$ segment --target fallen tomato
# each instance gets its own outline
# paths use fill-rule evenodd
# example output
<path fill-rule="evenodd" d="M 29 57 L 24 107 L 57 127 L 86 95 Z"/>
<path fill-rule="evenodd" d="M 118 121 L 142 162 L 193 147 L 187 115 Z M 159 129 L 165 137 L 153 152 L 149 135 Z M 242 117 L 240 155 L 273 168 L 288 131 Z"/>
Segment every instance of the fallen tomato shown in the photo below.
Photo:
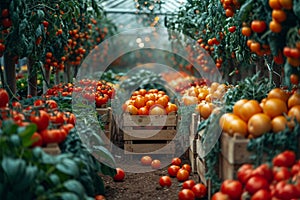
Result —
<path fill-rule="evenodd" d="M 125 173 L 123 169 L 119 168 L 116 168 L 117 173 L 113 178 L 114 181 L 123 181 L 125 177 Z"/>

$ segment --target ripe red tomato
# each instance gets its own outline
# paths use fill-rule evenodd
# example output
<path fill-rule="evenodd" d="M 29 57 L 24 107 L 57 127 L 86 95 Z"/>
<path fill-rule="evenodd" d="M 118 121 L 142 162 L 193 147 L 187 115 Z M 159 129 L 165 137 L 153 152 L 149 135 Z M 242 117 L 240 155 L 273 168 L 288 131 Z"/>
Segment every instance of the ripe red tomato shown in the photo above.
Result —
<path fill-rule="evenodd" d="M 188 180 L 189 176 L 189 172 L 187 170 L 183 169 L 179 169 L 176 176 L 178 181 L 182 182 Z"/>
<path fill-rule="evenodd" d="M 171 180 L 172 179 L 168 176 L 162 176 L 161 178 L 160 176 L 159 182 L 160 186 L 164 187 L 167 186 L 165 187 L 170 187 L 172 183 Z"/>
<path fill-rule="evenodd" d="M 6 90 L 2 89 L 0 89 L 0 108 L 5 107 L 6 107 L 9 101 L 9 96 Z"/>
<path fill-rule="evenodd" d="M 151 162 L 151 167 L 154 169 L 159 169 L 161 166 L 161 162 L 158 160 L 156 159 Z"/>
<path fill-rule="evenodd" d="M 1 14 L 3 18 L 7 18 L 9 15 L 9 10 L 7 9 L 3 9 Z"/>
<path fill-rule="evenodd" d="M 186 180 L 188 181 L 184 181 L 182 185 L 182 189 L 192 189 L 195 184 L 196 184 L 194 180 Z"/>
<path fill-rule="evenodd" d="M 54 124 L 61 125 L 65 122 L 64 117 L 65 117 L 63 112 L 55 112 L 53 116 L 50 117 L 51 122 Z"/>
<path fill-rule="evenodd" d="M 259 190 L 253 194 L 253 197 L 252 195 L 251 200 L 270 200 L 272 199 L 272 195 L 271 194 L 268 190 L 264 189 L 260 189 L 262 190 Z"/>
<path fill-rule="evenodd" d="M 44 101 L 40 99 L 38 99 L 34 101 L 34 106 L 43 106 L 44 105 Z"/>
<path fill-rule="evenodd" d="M 228 28 L 228 31 L 232 33 L 236 31 L 236 26 L 232 26 Z"/>
<path fill-rule="evenodd" d="M 42 136 L 38 133 L 36 132 L 32 135 L 31 139 L 33 142 L 31 146 L 31 147 L 42 146 L 43 144 Z"/>
<path fill-rule="evenodd" d="M 296 156 L 294 152 L 292 151 L 287 150 L 275 156 L 272 161 L 273 165 L 276 166 L 280 167 L 282 166 L 286 167 L 290 167 L 294 164 L 296 160 Z"/>
<path fill-rule="evenodd" d="M 172 177 L 176 177 L 178 170 L 179 172 L 180 167 L 176 165 L 170 165 L 172 166 L 168 167 L 168 174 Z"/>
<path fill-rule="evenodd" d="M 251 27 L 252 31 L 257 33 L 261 33 L 265 31 L 267 26 L 265 22 L 266 21 L 257 20 L 255 20 L 251 22 Z"/>
<path fill-rule="evenodd" d="M 125 173 L 123 169 L 119 168 L 116 168 L 117 173 L 113 178 L 114 181 L 123 181 L 125 177 Z"/>
<path fill-rule="evenodd" d="M 245 164 L 243 165 L 238 169 L 237 173 L 237 177 L 239 181 L 243 184 L 247 184 L 246 183 L 251 176 L 253 169 L 253 165 L 249 164 Z"/>
<path fill-rule="evenodd" d="M 222 183 L 220 191 L 225 194 L 227 194 L 230 198 L 230 199 L 234 200 L 238 200 L 240 199 L 243 192 L 243 187 L 241 183 L 239 181 L 235 180 L 226 180 Z"/>
<path fill-rule="evenodd" d="M 42 137 L 43 143 L 45 144 L 54 143 L 58 143 L 62 140 L 61 137 L 62 139 L 61 133 L 60 131 L 56 129 L 50 130 L 45 129 L 45 130 L 40 131 L 40 133 Z"/>
<path fill-rule="evenodd" d="M 106 200 L 106 198 L 102 195 L 96 195 L 95 198 L 95 200 Z"/>
<path fill-rule="evenodd" d="M 175 158 L 173 158 L 171 162 L 172 165 L 175 165 L 180 166 L 181 164 L 181 159 L 177 157 Z"/>
<path fill-rule="evenodd" d="M 206 196 L 207 194 L 207 189 L 205 185 L 201 183 L 199 183 L 197 184 L 192 187 L 192 191 L 194 192 L 196 198 L 202 198 Z"/>
<path fill-rule="evenodd" d="M 270 183 L 272 182 L 273 178 L 273 172 L 271 168 L 266 164 L 263 164 L 257 167 L 257 168 L 253 170 L 251 176 L 260 176 L 264 178 Z"/>
<path fill-rule="evenodd" d="M 181 168 L 187 170 L 190 174 L 191 172 L 191 166 L 188 164 L 184 164 Z"/>
<path fill-rule="evenodd" d="M 192 190 L 188 189 L 185 189 L 181 190 L 178 194 L 178 196 L 179 200 L 194 200 L 195 198 L 195 196 Z"/>
<path fill-rule="evenodd" d="M 248 180 L 246 184 L 245 189 L 247 191 L 252 195 L 253 194 L 259 190 L 261 189 L 265 189 L 267 190 L 269 189 L 269 185 L 268 181 L 264 178 L 260 176 L 254 176 L 252 177 Z"/>
<path fill-rule="evenodd" d="M 149 111 L 147 107 L 145 106 L 138 109 L 138 115 L 149 115 Z"/>
<path fill-rule="evenodd" d="M 218 192 L 213 195 L 211 200 L 231 200 L 229 196 L 228 195 L 221 192 Z"/>
<path fill-rule="evenodd" d="M 300 197 L 299 192 L 296 186 L 292 184 L 288 183 L 285 181 L 281 181 L 275 185 L 275 192 L 274 196 L 280 199 L 285 200 L 298 199 Z"/>
<path fill-rule="evenodd" d="M 44 27 L 47 28 L 49 24 L 49 22 L 48 21 L 44 21 L 42 22 Z"/>
<path fill-rule="evenodd" d="M 51 109 L 55 109 L 58 108 L 58 105 L 56 101 L 52 100 L 46 100 L 46 106 Z"/>
<path fill-rule="evenodd" d="M 47 112 L 43 110 L 38 110 L 40 111 L 34 111 L 31 113 L 30 120 L 31 122 L 36 124 L 37 125 L 37 129 L 38 131 L 42 131 L 44 130 L 48 127 L 49 123 L 49 118 L 50 118 L 48 113 Z"/>
<path fill-rule="evenodd" d="M 283 180 L 287 180 L 292 177 L 291 173 L 287 167 L 274 167 L 273 172 L 274 170 L 274 181 L 275 179 L 278 183 L 279 182 Z"/>
<path fill-rule="evenodd" d="M 150 166 L 152 162 L 152 158 L 149 156 L 143 156 L 141 159 L 141 164 L 146 166 Z"/>
<path fill-rule="evenodd" d="M 296 74 L 291 74 L 290 77 L 290 82 L 295 85 L 299 84 L 299 76 Z"/>
<path fill-rule="evenodd" d="M 296 163 L 292 166 L 291 171 L 292 175 L 295 175 L 299 173 L 300 171 L 300 163 L 298 163 L 300 162 Z"/>
<path fill-rule="evenodd" d="M 7 18 L 3 18 L 5 19 L 2 19 L 2 24 L 4 28 L 8 28 L 12 26 L 12 22 L 11 19 Z"/>

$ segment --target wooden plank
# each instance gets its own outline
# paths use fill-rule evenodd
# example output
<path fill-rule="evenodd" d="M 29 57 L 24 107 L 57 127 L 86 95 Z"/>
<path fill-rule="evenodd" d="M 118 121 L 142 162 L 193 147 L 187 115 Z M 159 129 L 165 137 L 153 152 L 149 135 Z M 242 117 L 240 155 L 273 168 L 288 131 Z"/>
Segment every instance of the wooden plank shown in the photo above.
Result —
<path fill-rule="evenodd" d="M 221 156 L 222 161 L 221 170 L 221 178 L 222 180 L 231 179 L 236 179 L 237 177 L 237 170 L 240 169 L 238 168 L 244 164 L 232 164 L 223 156 Z"/>
<path fill-rule="evenodd" d="M 197 137 L 197 131 L 199 123 L 199 114 L 193 113 L 191 118 L 190 129 L 190 136 L 194 136 Z"/>
<path fill-rule="evenodd" d="M 196 165 L 197 167 L 196 163 L 197 165 L 196 160 L 197 155 L 193 152 L 191 148 L 189 148 L 188 152 L 189 150 L 189 159 L 191 164 L 192 172 L 193 173 L 197 173 L 197 168 Z"/>
<path fill-rule="evenodd" d="M 126 140 L 149 140 L 149 142 L 152 140 L 172 140 L 175 136 L 177 132 L 176 130 L 133 130 L 127 131 L 129 130 L 123 130 L 124 132 L 123 139 Z"/>
<path fill-rule="evenodd" d="M 47 154 L 54 155 L 58 155 L 62 152 L 61 151 L 59 147 L 58 143 L 50 143 L 48 144 L 47 145 L 47 146 L 42 148 Z"/>
<path fill-rule="evenodd" d="M 237 136 L 232 137 L 230 136 L 226 133 L 222 133 L 221 138 L 221 152 L 223 156 L 227 159 L 230 164 L 240 164 L 247 163 L 251 162 L 250 158 L 251 154 L 251 152 L 247 151 L 247 147 L 249 140 L 250 139 L 242 138 L 241 138 Z"/>
<path fill-rule="evenodd" d="M 124 144 L 125 155 L 126 154 L 150 154 L 148 153 L 155 154 L 174 154 L 175 152 L 175 143 L 173 142 L 169 142 L 171 143 L 155 143 L 137 144 Z M 163 149 L 161 148 L 166 147 Z M 169 146 L 166 146 L 167 145 Z"/>
<path fill-rule="evenodd" d="M 112 112 L 111 107 L 106 107 L 108 108 L 96 108 L 97 113 L 100 115 L 101 121 L 103 123 L 107 123 L 111 122 L 112 118 Z"/>
<path fill-rule="evenodd" d="M 124 114 L 123 117 L 123 125 L 124 127 L 129 126 L 177 126 L 177 115 L 173 114 L 169 115 L 134 115 Z"/>

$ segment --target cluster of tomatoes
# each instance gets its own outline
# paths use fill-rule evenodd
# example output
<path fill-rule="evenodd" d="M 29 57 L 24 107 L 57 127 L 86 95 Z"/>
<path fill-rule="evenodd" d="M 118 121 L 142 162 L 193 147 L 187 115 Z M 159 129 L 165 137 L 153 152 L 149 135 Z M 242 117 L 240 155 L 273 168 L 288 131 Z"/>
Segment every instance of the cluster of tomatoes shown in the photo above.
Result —
<path fill-rule="evenodd" d="M 64 68 L 64 62 L 66 61 L 66 57 L 64 56 L 61 57 L 60 61 L 59 61 L 54 57 L 52 52 L 47 52 L 46 55 L 44 67 L 46 70 L 50 70 L 51 68 L 52 67 L 59 70 L 63 70 Z"/>
<path fill-rule="evenodd" d="M 214 82 L 209 86 L 193 86 L 186 90 L 182 98 L 184 105 L 192 105 L 197 104 L 196 108 L 196 112 L 200 114 L 200 115 L 203 119 L 207 119 L 210 115 L 214 109 L 215 107 L 213 103 L 214 100 L 221 100 L 227 90 L 227 86 L 224 84 L 220 84 L 216 82 Z"/>
<path fill-rule="evenodd" d="M 296 91 L 291 94 L 280 88 L 274 88 L 268 93 L 267 97 L 260 102 L 256 100 L 252 100 L 242 99 L 236 102 L 233 108 L 233 113 L 227 113 L 222 115 L 220 119 L 219 123 L 224 132 L 225 132 L 232 136 L 235 134 L 238 134 L 250 138 L 256 138 L 266 133 L 271 132 L 277 133 L 284 130 L 288 127 L 291 131 L 295 125 L 295 122 L 300 122 L 300 94 Z"/>
<path fill-rule="evenodd" d="M 87 100 L 91 102 L 95 101 L 96 107 L 104 107 L 108 102 L 108 101 L 114 97 L 114 89 L 112 84 L 108 82 L 104 81 L 99 81 L 87 79 L 83 79 L 78 82 L 78 84 L 66 83 L 68 84 L 60 84 L 53 87 L 47 90 L 46 94 L 46 97 L 52 96 L 56 96 L 60 95 L 65 96 L 72 96 L 72 92 L 74 91 L 74 92 L 82 94 L 82 97 Z"/>
<path fill-rule="evenodd" d="M 240 2 L 237 0 L 221 0 L 221 3 L 225 11 L 226 18 L 227 17 L 233 17 L 235 10 L 240 8 Z"/>
<path fill-rule="evenodd" d="M 58 106 L 56 101 L 52 100 L 43 100 L 39 99 L 35 101 L 31 106 L 24 107 L 18 102 L 13 102 L 10 109 L 8 105 L 9 98 L 7 93 L 4 89 L 0 89 L 0 100 L 1 104 L 0 106 L 1 114 L 0 116 L 1 120 L 5 120 L 10 119 L 14 120 L 17 125 L 21 126 L 25 126 L 30 123 L 34 123 L 37 127 L 37 131 L 33 134 L 32 138 L 33 142 L 32 146 L 42 146 L 51 143 L 58 143 L 63 142 L 66 138 L 70 130 L 74 127 L 75 123 L 75 118 L 74 114 L 67 112 L 62 112 L 58 110 Z"/>
<path fill-rule="evenodd" d="M 131 96 L 130 99 L 125 102 L 122 106 L 123 111 L 130 114 L 135 115 L 164 115 L 177 112 L 178 108 L 176 104 L 172 103 L 169 101 L 170 99 L 168 95 L 163 91 L 158 91 L 158 89 L 151 89 L 147 91 L 146 89 L 139 89 L 141 90 L 134 91 Z"/>
<path fill-rule="evenodd" d="M 219 192 L 215 193 L 212 197 L 212 200 L 220 200 L 227 199 L 238 200 L 242 199 L 261 200 L 295 200 L 300 198 L 300 184 L 299 180 L 300 176 L 300 159 L 297 162 L 295 152 L 287 150 L 275 156 L 272 161 L 272 165 L 266 164 L 262 164 L 256 167 L 250 164 L 244 164 L 238 169 L 237 174 L 237 180 L 225 180 L 222 184 Z"/>
<path fill-rule="evenodd" d="M 300 66 L 300 41 L 298 41 L 295 48 L 288 47 L 284 47 L 283 52 L 284 56 L 286 56 L 288 62 L 291 66 L 296 67 Z"/>
<path fill-rule="evenodd" d="M 168 175 L 162 176 L 160 177 L 159 182 L 160 186 L 163 187 L 169 187 L 172 185 L 172 181 L 171 177 L 175 178 L 176 176 L 177 181 L 181 182 L 182 184 L 182 189 L 179 191 L 178 196 L 179 200 L 192 200 L 206 197 L 207 193 L 207 189 L 205 185 L 201 183 L 197 183 L 193 180 L 189 178 L 191 171 L 191 166 L 188 164 L 184 164 L 181 166 L 182 162 L 181 159 L 176 157 L 172 159 L 171 164 L 168 168 Z"/>

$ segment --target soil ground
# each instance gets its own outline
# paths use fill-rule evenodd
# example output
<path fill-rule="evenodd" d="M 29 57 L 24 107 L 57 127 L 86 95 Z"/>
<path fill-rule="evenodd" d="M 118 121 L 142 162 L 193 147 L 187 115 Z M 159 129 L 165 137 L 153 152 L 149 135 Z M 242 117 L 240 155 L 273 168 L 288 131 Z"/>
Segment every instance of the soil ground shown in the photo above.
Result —
<path fill-rule="evenodd" d="M 167 188 L 162 188 L 158 183 L 160 176 L 168 175 L 167 169 L 168 167 L 163 168 L 155 171 L 143 173 L 126 173 L 126 176 L 123 182 L 114 182 L 111 177 L 103 177 L 104 182 L 106 191 L 105 196 L 107 200 L 152 200 L 156 199 L 167 200 L 174 200 L 178 199 L 178 194 L 182 187 L 182 183 L 178 182 L 176 178 L 171 178 L 172 182 L 171 187 Z M 186 163 L 190 164 L 187 153 L 181 156 L 182 164 Z M 199 182 L 198 175 L 191 173 L 190 178 L 194 180 L 197 184 Z"/>

